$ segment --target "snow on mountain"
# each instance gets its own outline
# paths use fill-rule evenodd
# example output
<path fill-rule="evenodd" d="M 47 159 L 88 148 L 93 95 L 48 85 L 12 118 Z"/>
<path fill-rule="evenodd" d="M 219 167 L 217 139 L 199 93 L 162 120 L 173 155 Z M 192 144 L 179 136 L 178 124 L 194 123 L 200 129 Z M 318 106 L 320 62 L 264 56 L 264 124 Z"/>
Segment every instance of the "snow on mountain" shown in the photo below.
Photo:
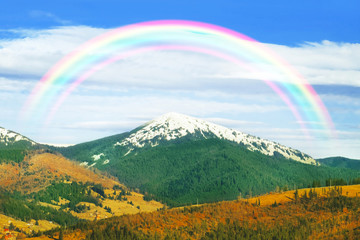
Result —
<path fill-rule="evenodd" d="M 59 143 L 61 144 L 51 143 L 42 142 L 38 143 L 40 144 L 56 147 L 68 147 L 76 145 L 74 144 L 63 144 Z"/>
<path fill-rule="evenodd" d="M 265 155 L 274 156 L 275 154 L 279 154 L 289 159 L 308 164 L 318 164 L 313 158 L 301 152 L 274 142 L 253 136 L 215 124 L 203 120 L 177 113 L 167 113 L 147 123 L 137 131 L 133 133 L 128 137 L 119 142 L 115 143 L 115 146 L 127 147 L 128 151 L 125 156 L 137 148 L 141 148 L 145 146 L 150 146 L 154 147 L 160 144 L 161 141 L 169 141 L 181 138 L 190 135 L 196 135 L 205 138 L 212 138 L 216 137 L 222 139 L 237 143 L 244 146 L 251 151 L 258 151 Z"/>
<path fill-rule="evenodd" d="M 16 142 L 22 141 L 26 141 L 31 143 L 31 145 L 36 145 L 36 143 L 28 138 L 15 132 L 8 130 L 4 128 L 0 127 L 0 143 L 7 145 L 12 144 Z"/>
<path fill-rule="evenodd" d="M 104 153 L 101 153 L 97 155 L 93 155 L 92 157 L 94 161 L 98 161 L 102 156 L 105 156 Z"/>

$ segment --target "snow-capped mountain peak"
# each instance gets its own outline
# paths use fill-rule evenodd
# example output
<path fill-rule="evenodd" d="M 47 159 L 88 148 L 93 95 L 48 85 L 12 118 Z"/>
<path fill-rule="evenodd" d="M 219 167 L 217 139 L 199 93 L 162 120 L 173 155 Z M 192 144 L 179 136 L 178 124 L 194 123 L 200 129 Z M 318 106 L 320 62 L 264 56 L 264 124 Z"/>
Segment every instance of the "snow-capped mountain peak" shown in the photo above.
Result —
<path fill-rule="evenodd" d="M 163 134 L 166 140 L 170 140 L 182 137 L 187 135 L 196 133 L 198 131 L 202 133 L 211 132 L 215 133 L 219 133 L 227 128 L 217 125 L 213 124 L 204 120 L 188 116 L 180 113 L 170 112 L 159 117 L 148 123 L 144 129 L 144 130 L 157 129 L 161 129 L 160 131 L 156 131 L 157 133 Z"/>
<path fill-rule="evenodd" d="M 309 164 L 317 164 L 315 160 L 309 156 L 299 151 L 268 140 L 263 139 L 218 125 L 204 120 L 177 113 L 172 112 L 163 115 L 145 124 L 138 130 L 134 132 L 129 136 L 121 141 L 115 143 L 115 146 L 125 147 L 128 149 L 126 155 L 132 152 L 134 149 L 149 146 L 154 147 L 158 145 L 163 141 L 169 141 L 189 136 L 200 139 L 213 138 L 217 138 L 230 141 L 246 147 L 249 151 L 258 151 L 266 155 L 272 156 L 278 154 L 290 159 Z"/>
<path fill-rule="evenodd" d="M 13 144 L 20 141 L 26 141 L 31 143 L 31 145 L 35 145 L 36 143 L 28 138 L 22 135 L 12 131 L 8 130 L 4 128 L 0 127 L 0 144 L 9 145 L 9 144 Z"/>

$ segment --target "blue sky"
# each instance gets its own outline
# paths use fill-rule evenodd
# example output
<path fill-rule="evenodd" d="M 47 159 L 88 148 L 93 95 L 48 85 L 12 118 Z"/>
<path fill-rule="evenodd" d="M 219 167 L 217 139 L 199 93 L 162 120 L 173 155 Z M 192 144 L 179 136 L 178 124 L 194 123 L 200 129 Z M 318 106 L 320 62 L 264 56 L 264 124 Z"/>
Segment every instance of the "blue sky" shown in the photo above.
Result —
<path fill-rule="evenodd" d="M 305 152 L 315 157 L 339 155 L 360 159 L 360 27 L 359 1 L 258 1 L 118 1 L 63 0 L 59 1 L 20 1 L 15 0 L 3 2 L 0 11 L 0 104 L 0 126 L 19 132 L 39 142 L 58 143 L 77 143 L 127 131 L 167 111 L 176 111 L 210 120 L 235 129 L 282 143 Z M 30 91 L 45 72 L 62 57 L 82 43 L 113 28 L 138 22 L 161 19 L 181 19 L 207 22 L 229 28 L 247 35 L 265 44 L 294 66 L 314 87 L 327 107 L 334 121 L 338 134 L 338 139 L 325 138 L 314 131 L 314 141 L 307 141 L 289 110 L 267 86 L 257 81 L 233 81 L 234 76 L 238 76 L 236 69 L 224 62 L 195 54 L 176 53 L 156 53 L 134 57 L 125 63 L 116 65 L 96 74 L 64 103 L 52 124 L 43 129 L 39 124 L 16 121 L 19 112 Z M 218 83 L 204 88 L 200 85 L 209 79 Z M 178 65 L 170 64 L 176 58 Z"/>
<path fill-rule="evenodd" d="M 99 1 L 91 0 L 83 0 L 25 1 L 14 0 L 5 2 L 0 10 L 1 29 L 16 29 L 21 28 L 40 29 L 62 25 L 85 25 L 103 28 L 111 28 L 142 21 L 161 19 L 185 19 L 212 23 L 236 30 L 252 37 L 262 42 L 291 45 L 300 44 L 304 42 L 316 42 L 326 40 L 337 42 L 358 42 L 360 17 L 357 13 L 360 6 L 359 2 L 355 0 L 319 0 L 315 2 L 310 0 L 296 1 L 277 0 L 273 1 L 256 0 L 252 1 L 227 0 L 223 1 L 205 1 L 201 0 L 168 1 L 130 0 L 126 1 L 110 0 Z"/>

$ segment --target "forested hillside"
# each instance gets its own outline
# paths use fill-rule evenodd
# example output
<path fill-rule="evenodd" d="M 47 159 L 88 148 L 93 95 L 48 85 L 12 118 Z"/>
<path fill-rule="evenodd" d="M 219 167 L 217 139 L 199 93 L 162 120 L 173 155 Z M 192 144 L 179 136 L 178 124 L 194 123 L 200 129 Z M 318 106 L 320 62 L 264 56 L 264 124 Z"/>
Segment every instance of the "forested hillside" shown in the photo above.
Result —
<path fill-rule="evenodd" d="M 341 168 L 345 168 L 357 170 L 360 170 L 360 160 L 346 158 L 344 157 L 330 157 L 328 158 L 319 159 L 316 161 L 318 161 L 322 164 L 328 166 Z"/>
<path fill-rule="evenodd" d="M 124 157 L 121 153 L 116 151 L 104 152 L 104 158 L 112 160 L 107 164 L 98 164 L 97 167 L 115 176 L 126 185 L 132 188 L 138 188 L 149 196 L 166 203 L 171 206 L 181 206 L 189 204 L 235 199 L 241 194 L 245 196 L 261 194 L 274 190 L 278 187 L 290 189 L 312 186 L 314 180 L 318 181 L 320 185 L 326 185 L 326 179 L 333 178 L 342 178 L 348 180 L 359 176 L 359 172 L 346 169 L 339 169 L 327 167 L 322 167 L 304 164 L 286 159 L 279 155 L 272 157 L 256 152 L 252 152 L 240 147 L 236 144 L 217 139 L 207 139 L 194 141 L 190 140 L 147 149 L 135 152 Z"/>
<path fill-rule="evenodd" d="M 259 201 L 240 200 L 167 210 L 163 210 L 151 213 L 144 213 L 113 218 L 92 223 L 82 223 L 64 232 L 64 239 L 69 239 L 76 234 L 80 239 L 93 240 L 144 239 L 242 239 L 360 239 L 360 199 L 355 193 L 351 193 L 352 197 L 346 196 L 347 190 L 337 187 L 320 189 L 308 189 L 304 191 L 295 191 L 287 202 L 279 203 L 274 201 L 269 205 L 264 205 Z M 43 235 L 55 234 L 53 230 Z"/>

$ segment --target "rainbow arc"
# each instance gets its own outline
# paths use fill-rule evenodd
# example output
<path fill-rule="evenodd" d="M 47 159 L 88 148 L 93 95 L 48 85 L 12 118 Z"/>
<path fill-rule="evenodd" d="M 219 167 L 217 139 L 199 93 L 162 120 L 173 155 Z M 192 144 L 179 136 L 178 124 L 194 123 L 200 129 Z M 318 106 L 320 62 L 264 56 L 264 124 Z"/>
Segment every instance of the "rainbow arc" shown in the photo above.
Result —
<path fill-rule="evenodd" d="M 279 73 L 282 77 L 276 80 L 264 76 L 262 80 L 285 102 L 301 126 L 306 135 L 309 135 L 309 128 L 307 122 L 317 122 L 316 127 L 320 125 L 328 132 L 329 136 L 335 136 L 334 125 L 325 106 L 316 92 L 310 84 L 295 70 L 285 61 L 272 51 L 259 42 L 247 36 L 232 30 L 215 25 L 199 22 L 179 20 L 163 20 L 139 23 L 117 28 L 92 39 L 77 48 L 54 65 L 42 78 L 32 91 L 22 110 L 29 115 L 36 107 L 47 111 L 46 122 L 50 122 L 58 109 L 70 94 L 83 82 L 96 72 L 114 62 L 122 60 L 134 55 L 150 51 L 164 51 L 173 50 L 194 52 L 213 56 L 238 65 L 251 72 L 267 72 L 259 66 L 266 66 Z"/>

